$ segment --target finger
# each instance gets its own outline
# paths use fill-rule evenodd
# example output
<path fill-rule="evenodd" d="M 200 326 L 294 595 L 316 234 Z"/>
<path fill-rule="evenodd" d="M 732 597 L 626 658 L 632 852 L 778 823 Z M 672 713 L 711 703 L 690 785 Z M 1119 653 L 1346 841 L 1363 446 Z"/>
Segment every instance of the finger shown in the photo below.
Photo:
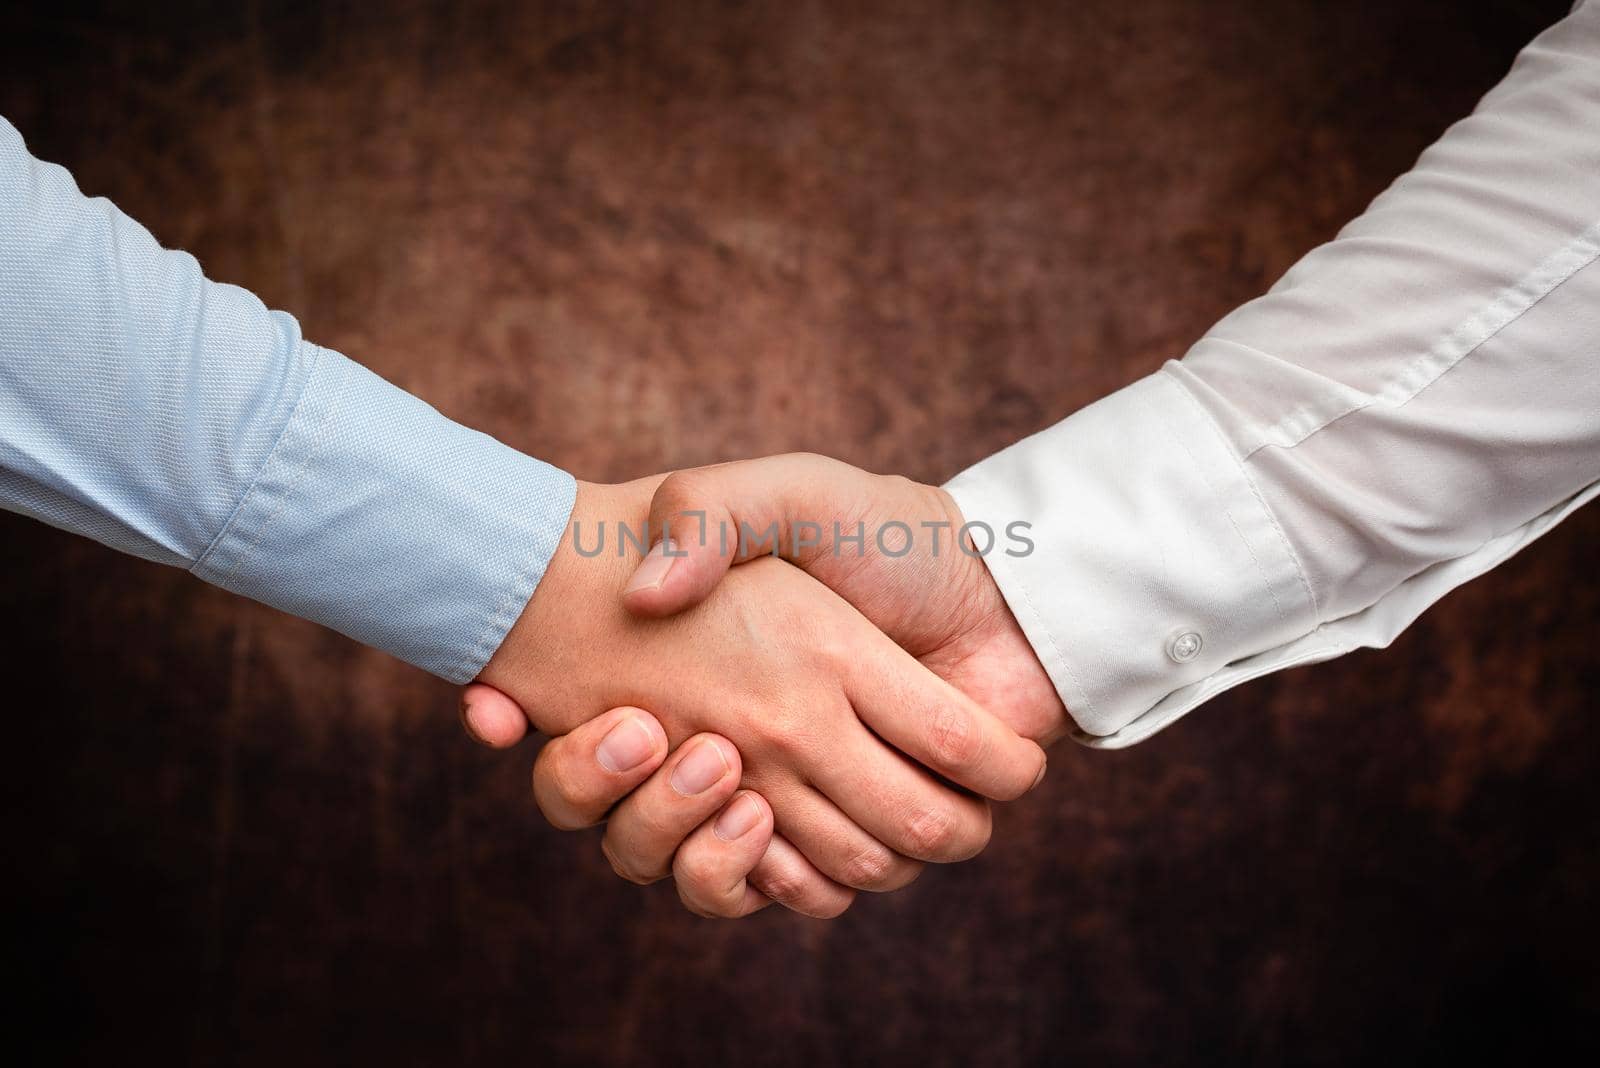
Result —
<path fill-rule="evenodd" d="M 855 892 L 832 881 L 818 871 L 796 847 L 775 832 L 765 854 L 747 877 L 749 884 L 771 900 L 795 912 L 816 918 L 833 918 L 843 913 L 854 902 Z"/>
<path fill-rule="evenodd" d="M 793 454 L 676 472 L 664 479 L 653 494 L 648 529 L 653 546 L 624 589 L 623 603 L 634 614 L 650 617 L 670 615 L 703 600 L 732 565 L 772 554 L 802 564 L 832 542 L 834 520 L 852 531 L 855 524 L 842 522 L 845 513 L 868 507 L 870 500 L 854 501 L 856 494 L 867 498 L 867 474 L 839 461 L 811 454 Z"/>
<path fill-rule="evenodd" d="M 675 886 L 684 905 L 697 914 L 710 917 L 737 918 L 767 907 L 773 901 L 749 884 L 748 876 L 770 847 L 774 824 L 770 807 L 760 795 L 749 790 L 737 792 L 716 817 L 695 829 L 676 851 L 672 866 Z"/>
<path fill-rule="evenodd" d="M 812 785 L 847 818 L 887 849 L 914 860 L 944 863 L 966 860 L 982 851 L 992 834 L 992 813 L 986 800 L 949 788 L 865 729 L 839 733 L 829 741 L 835 748 L 811 771 Z M 818 866 L 843 883 L 863 889 L 889 889 L 867 885 L 842 876 L 823 863 Z M 810 841 L 803 841 L 785 825 L 785 832 L 814 860 L 819 859 Z M 856 864 L 871 863 L 870 854 Z"/>
<path fill-rule="evenodd" d="M 643 884 L 659 880 L 670 872 L 675 851 L 695 828 L 712 818 L 739 786 L 742 769 L 739 753 L 732 743 L 718 735 L 702 734 L 682 743 L 663 766 L 619 804 L 609 819 L 602 847 L 613 867 L 624 879 Z"/>
<path fill-rule="evenodd" d="M 993 800 L 1011 800 L 1031 790 L 1043 776 L 1046 758 L 1043 750 L 938 677 L 887 638 L 860 645 L 847 663 L 846 691 L 860 718 L 888 743 L 938 775 Z"/>
<path fill-rule="evenodd" d="M 502 749 L 516 746 L 527 735 L 529 722 L 523 709 L 502 691 L 483 683 L 471 683 L 464 688 L 461 695 L 460 712 L 463 725 L 470 737 L 484 745 Z"/>
<path fill-rule="evenodd" d="M 772 797 L 778 831 L 820 872 L 836 883 L 857 890 L 884 892 L 900 888 L 915 880 L 921 873 L 923 866 L 919 861 L 902 855 L 870 835 L 826 797 L 810 786 L 796 785 Z"/>
<path fill-rule="evenodd" d="M 665 760 L 669 746 L 664 730 L 650 713 L 634 707 L 620 707 L 598 716 L 565 735 L 552 738 L 539 752 L 533 771 L 533 788 L 537 805 L 552 825 L 567 830 L 600 823 L 609 809 L 643 782 Z"/>

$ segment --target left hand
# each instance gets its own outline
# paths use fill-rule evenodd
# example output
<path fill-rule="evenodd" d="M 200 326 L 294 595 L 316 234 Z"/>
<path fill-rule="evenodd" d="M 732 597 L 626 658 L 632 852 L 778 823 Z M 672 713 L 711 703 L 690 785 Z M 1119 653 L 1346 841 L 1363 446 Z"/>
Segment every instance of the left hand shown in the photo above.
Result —
<path fill-rule="evenodd" d="M 742 767 L 737 750 L 728 739 L 712 734 L 693 735 L 669 755 L 666 734 L 654 717 L 640 708 L 616 708 L 546 743 L 535 760 L 535 799 L 546 818 L 557 828 L 574 829 L 607 823 L 601 848 L 621 876 L 634 879 L 673 876 L 681 901 L 691 911 L 706 917 L 741 917 L 778 901 L 809 915 L 831 915 L 850 903 L 830 885 L 809 875 L 809 865 L 781 838 L 775 837 L 772 808 L 758 792 L 738 789 Z M 472 683 L 463 694 L 462 716 L 469 735 L 494 748 L 514 747 L 526 734 L 526 721 L 519 708 L 497 689 Z M 678 767 L 702 744 L 719 744 L 730 770 L 711 786 L 697 792 L 686 788 Z M 747 877 L 765 857 L 761 889 L 751 885 Z"/>

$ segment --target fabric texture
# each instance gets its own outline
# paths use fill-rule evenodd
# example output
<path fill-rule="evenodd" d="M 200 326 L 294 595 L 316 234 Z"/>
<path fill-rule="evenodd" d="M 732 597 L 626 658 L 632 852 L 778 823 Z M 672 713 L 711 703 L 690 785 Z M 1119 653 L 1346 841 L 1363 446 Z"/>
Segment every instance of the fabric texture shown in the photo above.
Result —
<path fill-rule="evenodd" d="M 1388 643 L 1442 595 L 1511 555 L 1600 491 L 1600 46 L 1600 5 L 1585 4 L 1527 46 L 1506 78 L 1334 239 L 1306 255 L 1265 295 L 1224 318 L 1180 360 L 966 471 L 948 485 L 967 517 L 997 524 L 1028 519 L 1038 548 L 1028 557 L 989 556 L 991 570 L 1089 744 L 1113 748 L 1143 739 L 1228 687 L 1269 672 Z"/>
<path fill-rule="evenodd" d="M 198 577 L 328 626 L 458 683 L 474 678 L 530 597 L 564 529 L 576 488 L 571 476 L 445 418 L 427 405 L 337 353 L 303 341 L 297 322 L 241 288 L 209 281 L 192 255 L 161 248 L 153 236 L 103 198 L 85 198 L 65 169 L 33 159 L 17 130 L 0 118 L 0 505 L 153 561 L 189 568 Z"/>

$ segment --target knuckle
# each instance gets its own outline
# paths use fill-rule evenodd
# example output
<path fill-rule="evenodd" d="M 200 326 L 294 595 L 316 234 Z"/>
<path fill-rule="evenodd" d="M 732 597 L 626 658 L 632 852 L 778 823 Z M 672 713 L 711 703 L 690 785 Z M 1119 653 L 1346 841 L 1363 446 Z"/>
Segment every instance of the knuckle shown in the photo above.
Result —
<path fill-rule="evenodd" d="M 619 852 L 608 834 L 602 841 L 601 850 L 615 873 L 624 880 L 639 885 L 647 885 L 656 881 L 656 877 L 648 874 L 639 869 L 632 859 Z"/>
<path fill-rule="evenodd" d="M 816 452 L 800 451 L 781 455 L 780 459 L 790 464 L 801 465 L 817 472 L 818 477 L 842 474 L 859 474 L 859 470 L 835 457 Z"/>
<path fill-rule="evenodd" d="M 674 878 L 680 888 L 688 887 L 700 892 L 696 896 L 703 899 L 715 897 L 722 872 L 716 857 L 709 852 L 689 846 L 679 851 L 674 863 Z"/>
<path fill-rule="evenodd" d="M 541 753 L 541 759 L 536 762 L 533 774 L 533 791 L 535 804 L 548 823 L 561 830 L 574 830 L 587 826 L 590 822 L 569 794 L 560 776 L 558 761 L 544 758 Z"/>
<path fill-rule="evenodd" d="M 669 517 L 675 510 L 692 506 L 699 500 L 703 485 L 703 477 L 693 470 L 678 470 L 667 475 L 658 486 L 654 495 L 654 505 L 659 510 L 663 510 Z"/>
<path fill-rule="evenodd" d="M 550 795 L 575 807 L 580 807 L 590 792 L 584 777 L 578 773 L 573 761 L 565 758 L 566 747 L 562 747 L 553 742 L 545 746 L 535 767 L 535 779 L 544 784 Z"/>
<path fill-rule="evenodd" d="M 536 790 L 535 797 L 535 803 L 547 823 L 558 830 L 568 831 L 581 829 L 583 823 L 576 819 L 565 809 L 553 803 L 551 799 Z"/>
<path fill-rule="evenodd" d="M 843 865 L 839 881 L 845 885 L 864 890 L 887 890 L 893 882 L 899 866 L 896 857 L 885 847 L 875 844 L 857 851 Z"/>
<path fill-rule="evenodd" d="M 775 902 L 786 907 L 796 908 L 804 903 L 807 896 L 807 882 L 798 871 L 786 866 L 761 871 L 759 875 L 754 874 L 750 875 L 750 881 L 757 889 Z"/>
<path fill-rule="evenodd" d="M 685 834 L 658 795 L 642 794 L 619 808 L 613 816 L 612 824 L 619 834 L 626 830 L 627 840 L 637 843 L 648 843 L 654 847 L 670 842 L 674 843 Z"/>
<path fill-rule="evenodd" d="M 804 755 L 807 744 L 807 731 L 815 729 L 815 716 L 787 700 L 774 703 L 750 723 L 760 740 L 760 747 L 784 761 L 791 762 Z"/>
<path fill-rule="evenodd" d="M 905 825 L 905 835 L 911 847 L 909 852 L 920 859 L 935 860 L 948 858 L 961 849 L 959 824 L 955 816 L 948 808 L 938 807 L 921 811 L 910 818 Z"/>
<path fill-rule="evenodd" d="M 929 729 L 930 755 L 939 768 L 959 772 L 973 768 L 982 760 L 985 740 L 969 712 L 953 705 L 947 704 L 935 711 Z"/>
<path fill-rule="evenodd" d="M 909 496 L 913 496 L 924 491 L 926 486 L 907 476 L 895 473 L 875 476 L 884 481 L 880 483 L 880 491 L 884 496 L 899 499 Z"/>
<path fill-rule="evenodd" d="M 828 625 L 821 619 L 812 619 L 803 631 L 804 646 L 816 662 L 831 673 L 843 666 L 857 662 L 861 654 L 859 633 L 853 628 Z"/>

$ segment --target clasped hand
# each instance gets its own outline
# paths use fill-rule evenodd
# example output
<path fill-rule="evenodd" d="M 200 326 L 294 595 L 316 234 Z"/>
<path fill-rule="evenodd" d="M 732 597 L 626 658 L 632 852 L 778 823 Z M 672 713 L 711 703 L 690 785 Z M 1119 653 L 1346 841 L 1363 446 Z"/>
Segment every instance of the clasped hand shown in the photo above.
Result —
<path fill-rule="evenodd" d="M 612 486 L 580 483 L 572 520 L 533 598 L 462 703 L 468 732 L 491 745 L 515 745 L 530 725 L 552 736 L 535 765 L 535 797 L 556 826 L 581 827 L 609 818 L 603 848 L 621 876 L 642 883 L 672 875 L 686 906 L 704 915 L 740 916 L 776 901 L 809 915 L 836 916 L 858 890 L 893 890 L 916 878 L 923 863 L 965 860 L 985 847 L 992 827 L 988 801 L 1015 799 L 1039 782 L 1046 763 L 1040 746 L 1065 732 L 1066 712 L 976 551 L 956 540 L 964 524 L 954 501 L 939 488 L 867 473 L 821 456 L 797 455 L 728 464 Z M 914 536 L 891 545 L 872 535 L 888 523 Z"/>

